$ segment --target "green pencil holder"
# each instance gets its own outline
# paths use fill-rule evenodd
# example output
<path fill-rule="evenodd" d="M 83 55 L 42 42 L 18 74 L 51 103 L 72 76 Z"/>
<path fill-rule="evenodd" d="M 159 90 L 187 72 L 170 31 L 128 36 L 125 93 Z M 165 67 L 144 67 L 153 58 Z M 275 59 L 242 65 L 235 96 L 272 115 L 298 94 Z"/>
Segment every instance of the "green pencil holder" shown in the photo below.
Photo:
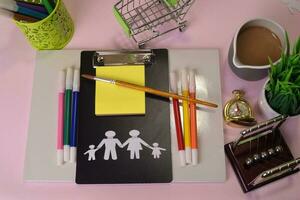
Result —
<path fill-rule="evenodd" d="M 39 21 L 31 23 L 29 22 L 25 22 L 15 21 L 17 26 L 24 34 L 31 45 L 35 48 L 39 50 L 54 49 L 61 49 L 65 47 L 71 39 L 73 35 L 74 31 L 74 25 L 72 20 L 62 0 L 57 0 L 56 5 L 53 11 L 45 18 Z"/>

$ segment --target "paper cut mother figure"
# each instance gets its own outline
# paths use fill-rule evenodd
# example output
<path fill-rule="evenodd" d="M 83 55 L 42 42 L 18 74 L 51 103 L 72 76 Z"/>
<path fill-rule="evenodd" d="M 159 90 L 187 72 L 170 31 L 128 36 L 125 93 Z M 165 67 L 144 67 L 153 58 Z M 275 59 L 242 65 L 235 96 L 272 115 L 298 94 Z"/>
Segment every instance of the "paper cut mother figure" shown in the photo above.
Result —
<path fill-rule="evenodd" d="M 129 134 L 131 137 L 124 142 L 122 146 L 122 147 L 126 147 L 124 146 L 128 145 L 127 150 L 128 151 L 130 151 L 130 159 L 140 159 L 140 153 L 139 155 L 140 150 L 143 150 L 142 145 L 143 145 L 151 149 L 151 146 L 145 142 L 145 141 L 138 137 L 139 134 L 140 136 L 140 132 L 137 130 L 131 130 L 129 133 Z"/>
<path fill-rule="evenodd" d="M 110 155 L 113 160 L 117 160 L 116 145 L 117 145 L 122 148 L 122 145 L 119 139 L 114 138 L 114 137 L 116 134 L 115 132 L 110 130 L 110 131 L 105 132 L 105 136 L 108 138 L 105 138 L 101 141 L 97 147 L 97 149 L 99 149 L 104 145 L 105 145 L 104 160 L 109 160 L 109 156 L 110 158 Z"/>

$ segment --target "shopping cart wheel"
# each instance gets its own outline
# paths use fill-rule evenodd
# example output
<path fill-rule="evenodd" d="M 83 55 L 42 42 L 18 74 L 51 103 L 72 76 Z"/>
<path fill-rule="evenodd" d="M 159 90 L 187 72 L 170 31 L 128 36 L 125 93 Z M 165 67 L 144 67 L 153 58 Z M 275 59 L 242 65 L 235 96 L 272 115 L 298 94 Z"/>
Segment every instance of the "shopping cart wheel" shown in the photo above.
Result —
<path fill-rule="evenodd" d="M 184 32 L 186 30 L 186 26 L 187 26 L 185 22 L 179 24 L 180 26 L 179 25 L 179 30 L 180 32 Z"/>
<path fill-rule="evenodd" d="M 138 43 L 139 50 L 140 49 L 144 49 L 145 47 L 145 43 Z"/>

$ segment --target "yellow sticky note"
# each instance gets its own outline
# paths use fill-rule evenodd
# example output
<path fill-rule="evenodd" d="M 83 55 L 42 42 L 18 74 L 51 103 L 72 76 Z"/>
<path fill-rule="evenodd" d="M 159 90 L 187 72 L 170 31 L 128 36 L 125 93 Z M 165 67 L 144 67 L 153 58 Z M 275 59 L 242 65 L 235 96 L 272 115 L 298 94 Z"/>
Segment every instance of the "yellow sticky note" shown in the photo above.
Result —
<path fill-rule="evenodd" d="M 95 102 L 95 115 L 103 116 L 104 115 L 122 115 L 141 114 L 145 114 L 145 92 L 135 90 L 127 88 L 104 82 L 96 81 Z M 143 86 L 145 85 L 145 69 L 144 65 L 135 65 L 133 66 L 105 66 L 96 68 L 96 76 L 99 77 L 117 80 L 123 81 Z"/>

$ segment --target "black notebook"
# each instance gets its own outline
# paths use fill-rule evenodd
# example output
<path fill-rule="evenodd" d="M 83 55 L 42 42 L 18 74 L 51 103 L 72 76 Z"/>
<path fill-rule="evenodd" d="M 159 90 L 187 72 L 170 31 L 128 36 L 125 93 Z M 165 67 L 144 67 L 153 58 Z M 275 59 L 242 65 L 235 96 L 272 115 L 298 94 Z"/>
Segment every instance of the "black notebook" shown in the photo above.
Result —
<path fill-rule="evenodd" d="M 146 115 L 114 116 L 95 116 L 95 82 L 81 78 L 80 83 L 80 93 L 78 139 L 77 154 L 76 179 L 76 183 L 81 184 L 122 183 L 164 183 L 172 181 L 171 141 L 170 128 L 170 113 L 169 100 L 152 95 L 146 93 Z M 154 88 L 165 91 L 169 91 L 168 51 L 163 49 L 153 50 L 155 57 L 153 64 L 145 66 L 145 86 Z M 83 51 L 81 54 L 81 74 L 91 74 L 95 75 L 95 69 L 92 63 L 94 51 Z"/>

